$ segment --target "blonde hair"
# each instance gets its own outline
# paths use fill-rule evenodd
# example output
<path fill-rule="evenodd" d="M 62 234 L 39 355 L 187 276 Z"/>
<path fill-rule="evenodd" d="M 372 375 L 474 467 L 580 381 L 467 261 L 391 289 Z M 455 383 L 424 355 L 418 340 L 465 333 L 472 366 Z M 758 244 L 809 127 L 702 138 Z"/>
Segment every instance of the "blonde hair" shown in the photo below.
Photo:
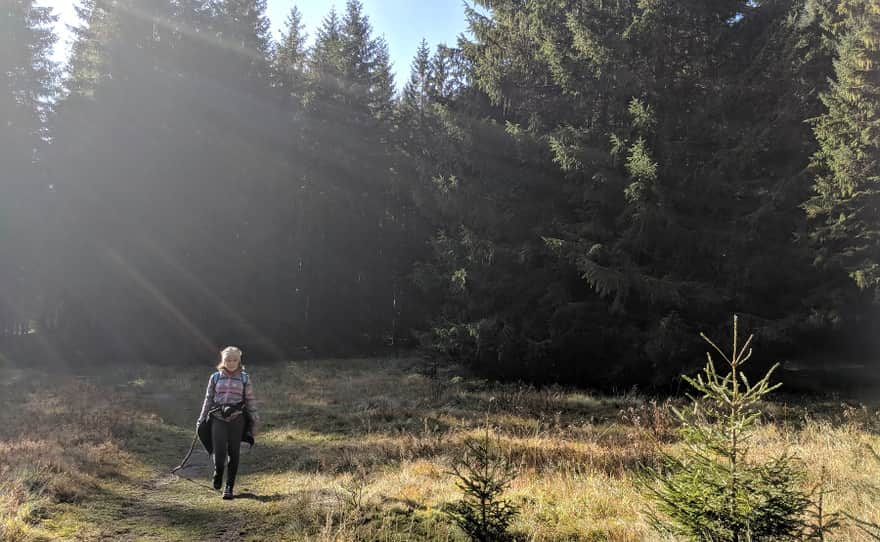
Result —
<path fill-rule="evenodd" d="M 221 370 L 225 368 L 225 358 L 231 355 L 233 355 L 239 359 L 239 370 L 244 370 L 244 367 L 241 361 L 242 353 L 241 349 L 237 347 L 233 346 L 226 346 L 220 353 L 220 361 L 216 368 L 217 370 Z"/>

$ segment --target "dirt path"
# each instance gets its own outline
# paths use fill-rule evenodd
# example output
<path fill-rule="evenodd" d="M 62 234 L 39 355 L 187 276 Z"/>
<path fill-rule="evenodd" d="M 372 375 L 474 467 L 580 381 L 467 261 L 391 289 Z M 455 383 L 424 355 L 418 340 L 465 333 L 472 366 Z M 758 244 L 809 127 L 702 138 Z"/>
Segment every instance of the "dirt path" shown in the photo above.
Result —
<path fill-rule="evenodd" d="M 221 493 L 213 489 L 209 481 L 211 468 L 207 456 L 197 450 L 184 468 L 173 474 L 168 469 L 157 466 L 142 470 L 138 476 L 102 480 L 94 494 L 87 502 L 64 505 L 55 522 L 49 521 L 50 533 L 53 522 L 58 524 L 52 539 L 81 541 L 168 542 L 178 541 L 185 542 L 209 541 L 234 542 L 261 539 L 254 536 L 254 528 L 269 509 L 254 493 L 252 479 L 243 480 L 247 475 L 240 477 L 240 491 L 253 497 L 228 500 L 221 499 Z M 68 530 L 73 525 L 79 526 L 72 531 Z"/>

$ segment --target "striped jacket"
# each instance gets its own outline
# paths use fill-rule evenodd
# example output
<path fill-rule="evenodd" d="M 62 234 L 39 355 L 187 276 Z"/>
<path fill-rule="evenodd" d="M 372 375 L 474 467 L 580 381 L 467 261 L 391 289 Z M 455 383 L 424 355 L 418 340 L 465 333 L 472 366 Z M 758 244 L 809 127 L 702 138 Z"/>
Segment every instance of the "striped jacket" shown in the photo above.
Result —
<path fill-rule="evenodd" d="M 200 421 L 205 419 L 209 411 L 216 407 L 225 405 L 236 404 L 244 401 L 244 408 L 256 425 L 259 420 L 256 401 L 250 376 L 241 370 L 231 374 L 221 370 L 211 375 L 209 379 L 201 412 L 199 416 Z M 241 412 L 237 412 L 228 419 L 233 419 L 239 416 Z M 219 412 L 213 415 L 220 418 Z"/>

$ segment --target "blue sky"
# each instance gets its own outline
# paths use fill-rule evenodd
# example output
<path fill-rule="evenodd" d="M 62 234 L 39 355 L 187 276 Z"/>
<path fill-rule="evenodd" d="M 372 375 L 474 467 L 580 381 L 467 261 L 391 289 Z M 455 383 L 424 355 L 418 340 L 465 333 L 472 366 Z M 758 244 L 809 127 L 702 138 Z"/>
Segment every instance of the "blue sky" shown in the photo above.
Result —
<path fill-rule="evenodd" d="M 440 43 L 455 44 L 459 34 L 465 31 L 466 25 L 464 14 L 463 0 L 362 0 L 364 11 L 369 18 L 375 36 L 384 35 L 388 43 L 398 88 L 408 79 L 410 64 L 420 41 L 424 37 L 432 48 Z M 277 39 L 292 6 L 296 5 L 302 14 L 310 42 L 322 20 L 334 5 L 340 14 L 345 10 L 345 0 L 267 0 L 267 12 L 272 24 L 273 36 Z M 54 58 L 60 62 L 65 61 L 70 47 L 71 37 L 65 26 L 78 24 L 75 13 L 73 0 L 39 0 L 39 4 L 52 7 L 59 18 L 57 29 L 59 39 Z"/>

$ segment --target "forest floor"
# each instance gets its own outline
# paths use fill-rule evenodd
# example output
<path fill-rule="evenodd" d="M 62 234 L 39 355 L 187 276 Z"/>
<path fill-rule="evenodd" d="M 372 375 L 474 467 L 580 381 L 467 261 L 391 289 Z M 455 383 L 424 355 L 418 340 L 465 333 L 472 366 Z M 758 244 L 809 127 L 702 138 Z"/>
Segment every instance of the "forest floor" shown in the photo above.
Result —
<path fill-rule="evenodd" d="M 208 457 L 198 447 L 186 470 L 170 474 L 189 448 L 210 368 L 161 369 L 153 366 L 107 368 L 90 374 L 60 370 L 48 372 L 4 367 L 0 386 L 0 540 L 295 541 L 299 540 L 456 541 L 467 537 L 442 514 L 442 506 L 461 497 L 449 470 L 452 460 L 462 454 L 465 438 L 482 436 L 488 421 L 492 437 L 519 468 L 505 496 L 522 508 L 510 531 L 528 541 L 664 541 L 650 526 L 647 512 L 651 507 L 637 484 L 642 465 L 657 465 L 660 449 L 674 452 L 680 447 L 667 401 L 632 393 L 611 397 L 568 389 L 489 384 L 456 367 L 442 367 L 433 376 L 419 359 L 372 358 L 351 360 L 319 360 L 249 367 L 265 424 L 254 449 L 243 451 L 236 500 L 225 501 L 210 487 Z M 880 523 L 880 412 L 877 405 L 832 398 L 779 396 L 765 407 L 767 415 L 753 443 L 755 458 L 789 452 L 803 460 L 808 473 L 805 487 L 814 488 L 824 476 L 824 513 L 842 511 L 868 523 Z M 875 541 L 870 527 L 849 520 L 825 540 Z"/>

